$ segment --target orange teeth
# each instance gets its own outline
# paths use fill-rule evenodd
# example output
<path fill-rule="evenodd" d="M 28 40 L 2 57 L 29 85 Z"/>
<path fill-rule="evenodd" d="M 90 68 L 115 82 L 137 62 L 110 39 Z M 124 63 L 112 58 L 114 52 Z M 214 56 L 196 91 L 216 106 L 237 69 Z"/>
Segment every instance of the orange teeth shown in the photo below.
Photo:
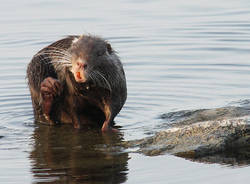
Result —
<path fill-rule="evenodd" d="M 77 78 L 80 79 L 81 79 L 81 77 L 80 72 L 77 72 L 76 75 Z"/>

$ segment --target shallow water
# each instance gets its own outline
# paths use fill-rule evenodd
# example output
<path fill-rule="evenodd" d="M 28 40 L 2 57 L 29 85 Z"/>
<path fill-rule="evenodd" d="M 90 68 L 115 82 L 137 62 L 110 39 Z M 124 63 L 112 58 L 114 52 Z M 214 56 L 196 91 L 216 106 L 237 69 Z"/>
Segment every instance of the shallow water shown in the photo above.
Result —
<path fill-rule="evenodd" d="M 0 120 L 0 183 L 7 183 L 167 183 L 248 183 L 250 168 L 247 164 L 242 167 L 216 164 L 198 163 L 168 155 L 152 157 L 129 153 L 112 145 L 123 140 L 131 140 L 148 136 L 161 129 L 161 124 L 166 122 L 159 118 L 162 114 L 176 111 L 219 107 L 231 105 L 237 105 L 250 99 L 250 87 L 249 83 L 250 73 L 250 1 L 246 0 L 235 1 L 231 0 L 167 1 L 162 0 L 156 1 L 96 1 L 64 1 L 55 0 L 49 1 L 12 0 L 1 3 L 0 9 L 0 54 Z M 50 127 L 34 123 L 31 102 L 25 78 L 26 66 L 36 52 L 50 43 L 67 35 L 91 33 L 105 37 L 119 53 L 127 76 L 128 92 L 128 100 L 120 114 L 116 119 L 117 125 L 121 126 L 121 135 L 106 137 L 95 131 L 79 132 L 69 127 Z"/>

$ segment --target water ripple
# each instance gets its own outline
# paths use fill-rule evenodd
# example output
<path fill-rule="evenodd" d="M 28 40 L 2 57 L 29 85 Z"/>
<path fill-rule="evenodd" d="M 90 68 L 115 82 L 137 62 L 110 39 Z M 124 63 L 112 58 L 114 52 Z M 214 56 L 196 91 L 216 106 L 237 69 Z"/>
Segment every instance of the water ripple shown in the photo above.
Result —
<path fill-rule="evenodd" d="M 6 171 L 5 165 L 11 169 L 15 168 L 20 177 L 15 176 L 6 178 L 11 178 L 15 181 L 24 176 L 31 174 L 28 155 L 32 149 L 36 150 L 34 143 L 34 130 L 32 106 L 25 76 L 27 64 L 35 53 L 45 46 L 67 35 L 86 33 L 91 33 L 105 37 L 117 51 L 123 62 L 127 78 L 128 90 L 128 99 L 123 109 L 115 120 L 117 124 L 122 126 L 122 131 L 126 140 L 146 137 L 148 132 L 162 123 L 157 117 L 161 114 L 174 111 L 207 108 L 213 108 L 242 100 L 243 105 L 250 97 L 249 79 L 250 75 L 250 53 L 249 44 L 250 40 L 249 5 L 248 0 L 230 1 L 189 1 L 167 1 L 163 0 L 155 1 L 113 1 L 108 3 L 104 1 L 96 1 L 85 3 L 79 0 L 73 3 L 65 0 L 60 1 L 39 1 L 35 2 L 11 0 L 1 4 L 0 9 L 0 22 L 2 26 L 0 33 L 0 60 L 1 64 L 0 73 L 0 158 L 2 166 L 2 171 Z M 193 169 L 202 173 L 214 173 L 212 166 L 200 169 L 200 165 L 195 165 Z M 34 175 L 50 180 L 50 176 L 40 176 L 48 171 L 34 170 Z M 190 179 L 192 175 L 188 169 L 184 169 L 182 180 Z M 27 163 L 24 167 L 16 168 L 16 161 Z M 183 160 L 178 160 L 174 162 L 182 169 Z M 206 175 L 197 179 L 196 182 L 204 181 Z M 135 171 L 136 179 L 144 177 Z M 220 178 L 227 178 L 227 175 L 220 174 Z M 175 167 L 175 170 L 169 169 L 170 173 L 178 171 Z M 144 166 L 144 162 L 136 165 Z M 1 182 L 8 183 L 4 180 L 0 178 Z M 39 159 L 31 161 L 36 163 Z M 132 165 L 137 159 L 132 160 Z M 225 170 L 219 170 L 224 174 Z M 8 171 L 6 176 L 12 173 Z M 233 179 L 231 174 L 228 178 Z M 83 155 L 78 155 L 80 159 Z"/>

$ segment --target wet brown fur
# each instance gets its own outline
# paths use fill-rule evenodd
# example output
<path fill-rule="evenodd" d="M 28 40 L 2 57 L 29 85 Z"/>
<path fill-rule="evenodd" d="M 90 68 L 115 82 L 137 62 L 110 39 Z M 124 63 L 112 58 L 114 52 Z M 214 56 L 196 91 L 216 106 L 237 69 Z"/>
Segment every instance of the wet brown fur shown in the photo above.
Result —
<path fill-rule="evenodd" d="M 47 122 L 51 124 L 62 123 L 73 123 L 75 127 L 79 128 L 84 124 L 102 126 L 105 122 L 111 125 L 115 117 L 119 112 L 126 101 L 127 93 L 125 76 L 122 65 L 116 53 L 106 41 L 98 37 L 89 35 L 87 36 L 70 36 L 54 43 L 46 47 L 37 53 L 32 59 L 28 66 L 27 71 L 28 84 L 30 89 L 35 119 L 42 122 Z M 43 107 L 42 109 L 43 99 L 41 93 L 41 84 L 48 76 L 58 80 L 62 87 L 62 92 L 54 98 L 51 110 L 49 114 L 49 120 L 44 116 Z M 86 77 L 87 81 L 83 83 L 76 82 L 71 70 L 72 65 L 76 58 L 81 58 L 87 61 L 88 67 L 86 71 Z M 77 43 L 72 41 L 78 39 Z M 67 62 L 63 62 L 65 58 Z"/>

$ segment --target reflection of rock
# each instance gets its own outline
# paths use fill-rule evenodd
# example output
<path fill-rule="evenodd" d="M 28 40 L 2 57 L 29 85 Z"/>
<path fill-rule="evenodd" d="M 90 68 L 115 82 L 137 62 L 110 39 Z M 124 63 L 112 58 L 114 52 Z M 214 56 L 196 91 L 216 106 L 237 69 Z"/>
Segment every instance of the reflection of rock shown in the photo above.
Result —
<path fill-rule="evenodd" d="M 69 126 L 49 126 L 38 124 L 33 136 L 34 142 L 34 148 L 30 155 L 33 164 L 32 169 L 36 183 L 55 181 L 55 183 L 68 183 L 75 184 L 84 183 L 88 182 L 93 183 L 122 183 L 126 181 L 128 154 L 126 153 L 121 153 L 120 148 L 113 146 L 121 143 L 122 137 L 116 134 L 108 135 L 104 135 L 98 132 L 90 131 L 76 130 Z M 105 150 L 103 145 L 107 145 Z M 102 146 L 102 150 L 98 149 Z"/>
<path fill-rule="evenodd" d="M 249 165 L 250 163 L 250 152 L 249 148 L 245 148 L 240 148 L 239 150 L 235 149 L 234 151 L 230 150 L 216 154 L 200 157 L 196 158 L 192 158 L 184 157 L 193 161 L 205 163 L 211 163 L 226 164 L 234 166 L 242 166 Z"/>
<path fill-rule="evenodd" d="M 165 130 L 159 132 L 155 135 L 142 140 L 131 141 L 125 146 L 139 146 L 139 151 L 147 155 L 157 155 L 165 153 L 168 153 L 198 161 L 215 163 L 240 164 L 250 164 L 250 116 L 246 116 L 249 110 L 245 108 L 236 108 L 230 107 L 228 108 L 224 108 L 209 110 L 187 111 L 183 111 L 164 115 L 164 119 L 172 121 L 172 124 Z"/>

